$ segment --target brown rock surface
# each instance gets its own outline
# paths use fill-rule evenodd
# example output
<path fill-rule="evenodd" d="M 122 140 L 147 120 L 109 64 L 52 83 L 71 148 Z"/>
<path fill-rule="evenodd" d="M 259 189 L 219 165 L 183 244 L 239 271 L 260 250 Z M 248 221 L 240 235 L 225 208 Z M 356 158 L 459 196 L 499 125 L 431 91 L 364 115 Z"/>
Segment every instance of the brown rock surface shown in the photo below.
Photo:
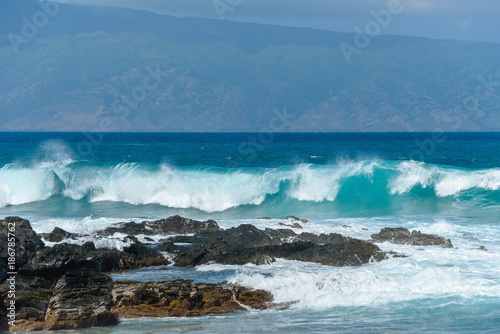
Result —
<path fill-rule="evenodd" d="M 272 295 L 262 290 L 253 290 L 236 286 L 229 288 L 225 288 L 217 284 L 196 283 L 191 280 L 173 280 L 175 281 L 152 282 L 122 281 L 117 281 L 113 290 L 113 309 L 117 311 L 125 318 L 198 316 L 214 314 L 223 314 L 246 310 L 246 306 L 257 309 L 267 309 L 269 304 L 273 299 Z"/>

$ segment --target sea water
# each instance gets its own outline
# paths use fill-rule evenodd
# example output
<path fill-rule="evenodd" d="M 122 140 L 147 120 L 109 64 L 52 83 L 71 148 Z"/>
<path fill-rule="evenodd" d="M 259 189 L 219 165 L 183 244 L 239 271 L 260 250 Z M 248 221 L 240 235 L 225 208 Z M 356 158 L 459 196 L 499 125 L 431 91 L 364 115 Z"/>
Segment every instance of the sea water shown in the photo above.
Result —
<path fill-rule="evenodd" d="M 37 232 L 49 232 L 56 226 L 72 232 L 89 233 L 117 222 L 161 218 L 176 214 L 197 219 L 215 219 L 223 229 L 248 222 L 260 228 L 279 228 L 283 217 L 293 215 L 310 220 L 295 232 L 334 233 L 364 239 L 386 227 L 402 227 L 451 238 L 454 248 L 411 246 L 386 243 L 378 245 L 385 251 L 394 251 L 409 256 L 356 267 L 335 268 L 317 264 L 280 260 L 270 265 L 256 266 L 205 265 L 194 268 L 159 267 L 115 274 L 114 279 L 157 280 L 184 278 L 202 282 L 229 282 L 271 291 L 276 301 L 290 306 L 285 310 L 254 311 L 211 317 L 125 320 L 116 328 L 83 330 L 88 333 L 182 332 L 219 333 L 250 332 L 307 332 L 372 333 L 423 332 L 450 333 L 463 332 L 500 333 L 500 134 L 485 133 L 440 135 L 437 141 L 435 134 L 268 134 L 175 134 L 1 133 L 0 138 L 0 217 L 16 215 L 29 219 Z M 119 234 L 106 239 L 94 240 L 99 247 L 122 249 L 125 245 Z M 84 243 L 89 236 L 71 242 Z M 488 251 L 477 250 L 483 245 Z M 256 219 L 265 216 L 272 219 Z"/>

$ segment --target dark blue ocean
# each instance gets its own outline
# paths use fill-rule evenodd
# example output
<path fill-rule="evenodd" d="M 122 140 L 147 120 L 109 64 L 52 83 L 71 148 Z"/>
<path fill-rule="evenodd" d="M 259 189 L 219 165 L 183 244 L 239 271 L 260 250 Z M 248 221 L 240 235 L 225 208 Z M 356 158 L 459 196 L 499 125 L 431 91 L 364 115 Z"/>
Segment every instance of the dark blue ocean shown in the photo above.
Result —
<path fill-rule="evenodd" d="M 193 269 L 145 270 L 119 274 L 116 278 L 151 279 L 191 278 L 199 281 L 232 282 L 272 292 L 277 302 L 293 303 L 289 310 L 254 312 L 204 318 L 127 320 L 117 328 L 82 331 L 104 333 L 213 332 L 294 332 L 389 333 L 393 332 L 500 333 L 500 133 L 325 134 L 321 133 L 202 134 L 184 133 L 166 134 L 0 133 L 0 217 L 17 215 L 30 219 L 37 232 L 50 232 L 56 225 L 72 232 L 90 232 L 115 222 L 161 218 L 176 214 L 192 218 L 217 220 L 223 228 L 250 222 L 259 227 L 277 228 L 283 217 L 293 215 L 311 221 L 302 231 L 317 233 L 335 232 L 365 240 L 384 227 L 405 227 L 450 238 L 455 248 L 419 247 L 384 243 L 379 247 L 409 255 L 355 268 L 336 268 L 284 260 L 264 266 L 235 266 L 207 265 Z M 107 247 L 121 247 L 119 237 L 108 239 Z M 264 216 L 272 218 L 267 220 L 256 219 Z M 488 251 L 476 250 L 483 245 Z"/>

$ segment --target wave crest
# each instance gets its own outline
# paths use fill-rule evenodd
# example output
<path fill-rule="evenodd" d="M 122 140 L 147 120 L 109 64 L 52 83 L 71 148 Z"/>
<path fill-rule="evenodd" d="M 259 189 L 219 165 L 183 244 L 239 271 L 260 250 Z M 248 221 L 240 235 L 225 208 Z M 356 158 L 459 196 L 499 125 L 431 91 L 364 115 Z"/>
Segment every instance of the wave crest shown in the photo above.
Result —
<path fill-rule="evenodd" d="M 148 165 L 137 163 L 125 163 L 114 165 L 95 164 L 88 162 L 76 162 L 66 157 L 63 161 L 47 161 L 37 162 L 29 166 L 20 163 L 6 165 L 0 168 L 0 207 L 16 205 L 45 200 L 55 195 L 91 203 L 105 201 L 126 203 L 136 205 L 155 204 L 172 208 L 201 210 L 207 212 L 217 212 L 248 205 L 258 206 L 267 203 L 271 205 L 287 202 L 294 206 L 297 202 L 321 203 L 357 201 L 372 201 L 376 206 L 385 205 L 382 199 L 388 201 L 427 196 L 437 201 L 441 198 L 460 195 L 465 191 L 483 191 L 494 192 L 500 189 L 500 169 L 468 170 L 427 164 L 411 161 L 398 162 L 379 160 L 372 160 L 356 162 L 346 162 L 336 165 L 322 165 L 306 164 L 273 168 L 246 168 L 228 169 L 202 166 L 196 167 L 173 167 L 165 165 Z M 417 189 L 431 189 L 422 194 Z"/>

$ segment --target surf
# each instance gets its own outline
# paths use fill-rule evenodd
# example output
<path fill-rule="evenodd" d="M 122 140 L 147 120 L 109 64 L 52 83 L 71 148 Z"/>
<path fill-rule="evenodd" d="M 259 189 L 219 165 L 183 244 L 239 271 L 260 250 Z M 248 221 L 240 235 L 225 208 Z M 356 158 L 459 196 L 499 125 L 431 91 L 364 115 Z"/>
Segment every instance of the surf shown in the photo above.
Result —
<path fill-rule="evenodd" d="M 500 205 L 500 168 L 478 170 L 436 165 L 413 161 L 397 161 L 377 160 L 347 161 L 330 165 L 308 164 L 287 165 L 274 168 L 253 167 L 225 168 L 209 166 L 173 166 L 166 164 L 130 163 L 116 163 L 62 159 L 50 162 L 44 161 L 10 163 L 0 167 L 0 208 L 12 207 L 42 202 L 72 201 L 89 204 L 102 203 L 113 203 L 130 207 L 150 205 L 166 208 L 192 210 L 208 213 L 232 212 L 275 207 L 288 214 L 303 210 L 331 213 L 353 210 L 367 213 L 374 210 L 384 215 L 405 211 L 409 214 L 419 213 L 419 206 L 424 206 L 428 213 L 441 212 L 448 210 L 481 210 L 488 205 L 490 210 Z"/>

